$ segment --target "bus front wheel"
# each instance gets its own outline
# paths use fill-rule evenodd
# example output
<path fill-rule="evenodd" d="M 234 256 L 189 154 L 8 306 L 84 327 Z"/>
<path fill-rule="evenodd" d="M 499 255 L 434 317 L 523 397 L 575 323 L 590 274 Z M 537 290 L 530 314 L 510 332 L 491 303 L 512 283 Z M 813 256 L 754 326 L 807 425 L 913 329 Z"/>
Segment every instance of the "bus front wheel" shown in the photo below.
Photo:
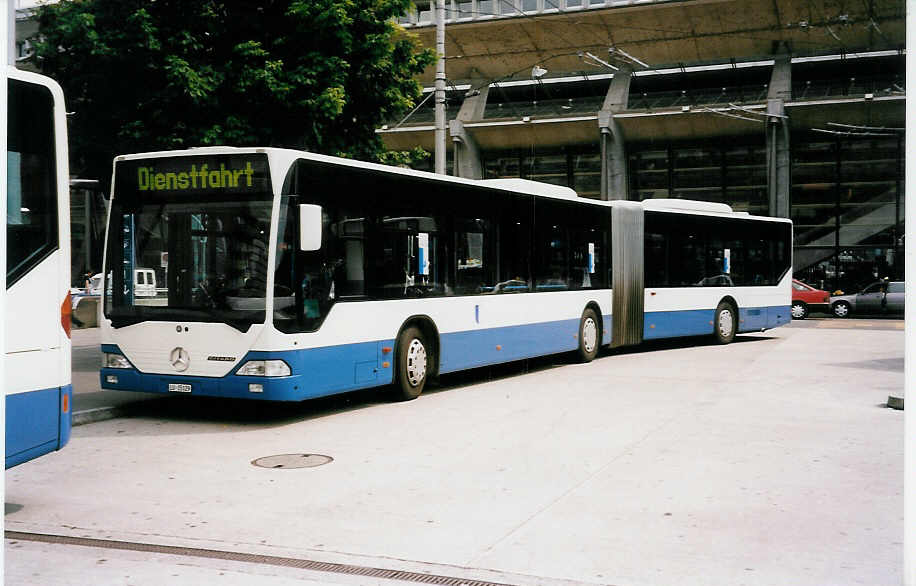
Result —
<path fill-rule="evenodd" d="M 721 344 L 729 344 L 734 340 L 737 328 L 737 310 L 732 304 L 726 301 L 721 301 L 716 309 L 714 319 L 714 335 L 717 342 Z"/>
<path fill-rule="evenodd" d="M 598 318 L 594 310 L 588 307 L 583 313 L 580 321 L 578 338 L 579 342 L 577 354 L 580 361 L 584 363 L 592 361 L 597 355 L 600 343 L 600 328 Z"/>
<path fill-rule="evenodd" d="M 424 336 L 419 328 L 412 326 L 405 329 L 398 338 L 397 349 L 397 382 L 398 398 L 402 400 L 412 400 L 421 394 L 427 379 L 429 359 L 428 345 Z"/>

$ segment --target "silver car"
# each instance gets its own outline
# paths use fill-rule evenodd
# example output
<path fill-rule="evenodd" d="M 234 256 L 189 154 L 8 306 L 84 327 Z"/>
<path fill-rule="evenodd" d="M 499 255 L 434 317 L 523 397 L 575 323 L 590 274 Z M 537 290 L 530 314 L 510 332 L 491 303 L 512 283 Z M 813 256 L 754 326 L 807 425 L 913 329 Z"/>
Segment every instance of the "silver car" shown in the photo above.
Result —
<path fill-rule="evenodd" d="M 866 314 L 896 314 L 903 315 L 904 311 L 905 283 L 901 281 L 878 281 L 867 286 L 859 293 L 849 295 L 831 296 L 830 301 L 830 309 L 833 316 L 843 318 L 848 317 L 851 313 Z"/>

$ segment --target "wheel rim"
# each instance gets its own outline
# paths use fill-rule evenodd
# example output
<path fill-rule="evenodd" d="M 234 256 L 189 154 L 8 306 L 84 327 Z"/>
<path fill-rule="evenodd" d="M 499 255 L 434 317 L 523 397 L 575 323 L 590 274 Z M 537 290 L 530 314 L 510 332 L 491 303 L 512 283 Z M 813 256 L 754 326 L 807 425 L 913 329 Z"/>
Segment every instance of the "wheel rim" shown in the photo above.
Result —
<path fill-rule="evenodd" d="M 848 307 L 844 304 L 839 304 L 835 306 L 834 311 L 835 315 L 840 316 L 842 317 L 847 315 L 848 311 Z"/>
<path fill-rule="evenodd" d="M 414 387 L 418 386 L 423 380 L 426 374 L 427 362 L 427 356 L 425 348 L 420 340 L 414 338 L 410 343 L 407 350 L 407 357 L 406 372 L 409 383 Z"/>
<path fill-rule="evenodd" d="M 719 332 L 722 336 L 727 338 L 732 334 L 733 326 L 732 312 L 728 309 L 724 309 L 720 311 L 718 323 Z"/>
<path fill-rule="evenodd" d="M 793 318 L 800 318 L 804 316 L 805 312 L 803 306 L 799 304 L 793 304 L 791 310 Z"/>
<path fill-rule="evenodd" d="M 590 316 L 584 320 L 581 337 L 584 349 L 587 353 L 591 353 L 595 349 L 597 342 L 597 326 L 594 320 Z"/>

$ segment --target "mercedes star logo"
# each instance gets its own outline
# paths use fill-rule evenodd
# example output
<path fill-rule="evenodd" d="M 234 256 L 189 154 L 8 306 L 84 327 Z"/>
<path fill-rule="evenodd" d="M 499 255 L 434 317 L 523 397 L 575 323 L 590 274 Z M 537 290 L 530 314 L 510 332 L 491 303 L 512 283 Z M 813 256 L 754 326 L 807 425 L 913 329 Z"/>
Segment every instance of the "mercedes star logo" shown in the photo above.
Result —
<path fill-rule="evenodd" d="M 170 362 L 175 370 L 181 372 L 186 370 L 189 366 L 190 358 L 188 352 L 181 347 L 177 347 L 170 352 Z"/>

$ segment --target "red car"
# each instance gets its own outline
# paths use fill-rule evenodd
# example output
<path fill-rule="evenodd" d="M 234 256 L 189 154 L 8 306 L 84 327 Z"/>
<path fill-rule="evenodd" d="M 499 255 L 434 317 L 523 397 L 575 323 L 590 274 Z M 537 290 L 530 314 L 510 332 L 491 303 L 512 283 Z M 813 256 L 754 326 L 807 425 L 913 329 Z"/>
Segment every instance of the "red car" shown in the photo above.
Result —
<path fill-rule="evenodd" d="M 830 296 L 829 292 L 817 289 L 793 278 L 792 285 L 792 299 L 791 314 L 793 319 L 805 319 L 808 315 L 810 310 L 822 311 L 827 312 L 829 308 Z"/>

